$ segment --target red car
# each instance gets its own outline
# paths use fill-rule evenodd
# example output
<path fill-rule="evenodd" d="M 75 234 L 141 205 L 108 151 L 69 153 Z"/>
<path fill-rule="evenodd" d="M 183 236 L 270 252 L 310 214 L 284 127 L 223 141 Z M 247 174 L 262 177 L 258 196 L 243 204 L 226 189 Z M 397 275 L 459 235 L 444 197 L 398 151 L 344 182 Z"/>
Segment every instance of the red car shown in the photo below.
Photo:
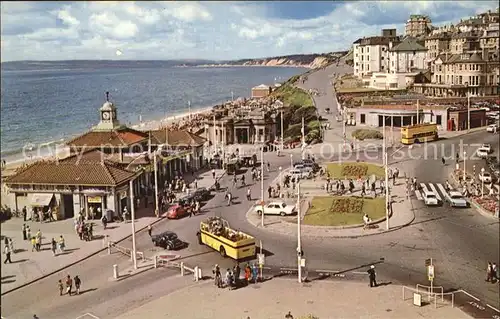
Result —
<path fill-rule="evenodd" d="M 179 204 L 174 204 L 173 206 L 169 207 L 168 212 L 167 210 L 166 217 L 169 219 L 178 219 L 188 215 L 189 213 L 187 209 L 183 206 Z"/>

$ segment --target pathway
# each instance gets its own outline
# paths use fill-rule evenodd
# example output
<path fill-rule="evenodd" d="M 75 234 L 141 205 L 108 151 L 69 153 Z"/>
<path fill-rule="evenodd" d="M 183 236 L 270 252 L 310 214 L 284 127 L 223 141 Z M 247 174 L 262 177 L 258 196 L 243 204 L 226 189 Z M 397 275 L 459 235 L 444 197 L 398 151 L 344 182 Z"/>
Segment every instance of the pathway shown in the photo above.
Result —
<path fill-rule="evenodd" d="M 382 318 L 386 319 L 413 318 L 426 318 L 430 319 L 447 318 L 471 318 L 457 308 L 452 308 L 448 302 L 440 302 L 436 310 L 433 304 L 420 307 L 412 306 L 411 291 L 407 292 L 406 300 L 403 299 L 401 286 L 391 285 L 390 283 L 374 288 L 367 287 L 367 283 L 349 282 L 315 282 L 304 284 L 299 284 L 290 280 L 280 279 L 274 279 L 269 281 L 230 291 L 226 289 L 218 289 L 210 282 L 194 285 L 177 291 L 119 316 L 120 319 L 144 318 L 153 318 L 187 319 L 192 318 L 203 319 L 207 318 L 230 319 L 285 318 L 289 311 L 294 319 L 311 314 L 321 319 L 336 317 L 341 318 Z M 178 306 L 181 299 L 184 307 Z"/>

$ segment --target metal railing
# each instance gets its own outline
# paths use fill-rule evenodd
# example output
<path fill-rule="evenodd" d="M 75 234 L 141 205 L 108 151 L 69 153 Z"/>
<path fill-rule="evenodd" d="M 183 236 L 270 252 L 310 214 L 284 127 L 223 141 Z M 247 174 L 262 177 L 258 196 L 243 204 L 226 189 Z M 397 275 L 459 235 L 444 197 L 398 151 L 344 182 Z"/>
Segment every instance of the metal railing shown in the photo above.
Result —
<path fill-rule="evenodd" d="M 405 291 L 406 289 L 417 293 L 420 294 L 420 293 L 424 293 L 428 295 L 430 300 L 431 297 L 434 297 L 434 307 L 437 308 L 437 300 L 436 296 L 437 294 L 431 292 L 423 291 L 419 291 L 418 289 L 410 287 L 403 286 L 402 289 L 403 299 L 404 301 L 408 299 L 406 299 Z"/>
<path fill-rule="evenodd" d="M 441 301 L 444 301 L 444 293 L 443 295 L 444 290 L 442 286 L 434 286 L 432 287 L 424 285 L 418 284 L 416 286 L 417 293 L 419 293 L 419 288 L 424 288 L 426 289 L 428 294 L 429 294 L 429 299 L 431 295 L 430 293 L 433 293 L 434 295 L 439 294 L 441 295 Z M 440 293 L 435 293 L 434 290 L 437 289 L 441 291 Z"/>
<path fill-rule="evenodd" d="M 194 275 L 194 280 L 197 281 L 203 278 L 202 275 L 202 270 L 197 265 L 193 268 L 184 265 L 184 262 L 171 261 L 162 259 L 157 256 L 154 256 L 154 267 L 156 268 L 161 267 L 165 267 L 176 268 L 180 269 L 181 275 L 182 276 L 183 276 L 188 272 L 189 272 Z"/>
<path fill-rule="evenodd" d="M 108 245 L 108 254 L 111 254 L 111 249 L 113 248 L 117 250 L 119 252 L 131 258 L 132 260 L 132 249 L 124 246 L 119 245 L 112 241 L 109 241 L 107 245 Z M 136 251 L 136 258 L 137 258 L 144 262 L 149 258 L 146 258 L 144 252 Z"/>

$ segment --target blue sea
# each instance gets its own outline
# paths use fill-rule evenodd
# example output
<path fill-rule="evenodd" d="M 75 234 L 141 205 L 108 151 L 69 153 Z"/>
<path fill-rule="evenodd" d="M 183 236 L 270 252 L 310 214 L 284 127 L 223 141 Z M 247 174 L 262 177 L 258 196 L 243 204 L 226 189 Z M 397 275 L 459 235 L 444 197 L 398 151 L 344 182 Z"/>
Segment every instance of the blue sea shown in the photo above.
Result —
<path fill-rule="evenodd" d="M 141 115 L 142 121 L 159 120 L 172 115 L 186 112 L 190 101 L 192 110 L 214 105 L 231 99 L 231 91 L 236 97 L 249 97 L 252 87 L 263 83 L 272 85 L 275 80 L 284 81 L 294 75 L 302 73 L 307 70 L 300 68 L 268 67 L 175 67 L 167 61 L 121 61 L 117 63 L 98 61 L 66 61 L 62 62 L 24 62 L 2 63 L 1 78 L 1 158 L 11 157 L 20 153 L 25 145 L 35 146 L 42 144 L 59 142 L 85 132 L 99 122 L 99 109 L 105 101 L 105 92 L 110 91 L 110 98 L 117 108 L 119 120 L 125 124 L 137 124 Z"/>

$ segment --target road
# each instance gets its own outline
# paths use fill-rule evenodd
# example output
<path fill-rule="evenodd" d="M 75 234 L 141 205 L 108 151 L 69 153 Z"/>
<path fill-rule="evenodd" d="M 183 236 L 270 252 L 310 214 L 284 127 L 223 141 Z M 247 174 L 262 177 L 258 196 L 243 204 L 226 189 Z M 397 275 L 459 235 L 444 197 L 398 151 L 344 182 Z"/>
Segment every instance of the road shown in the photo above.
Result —
<path fill-rule="evenodd" d="M 356 269 L 362 274 L 352 273 L 340 280 L 365 280 L 363 272 L 369 264 L 377 263 L 377 270 L 380 280 L 411 285 L 428 283 L 424 261 L 432 257 L 436 266 L 435 286 L 443 286 L 447 289 L 462 288 L 494 305 L 499 305 L 499 286 L 484 282 L 486 262 L 499 260 L 499 223 L 480 215 L 472 209 L 451 209 L 447 207 L 427 208 L 413 197 L 416 219 L 412 225 L 401 230 L 374 236 L 355 239 L 303 238 L 302 245 L 309 270 L 323 269 L 337 272 Z M 152 270 L 118 282 L 110 281 L 113 263 L 123 267 L 131 262 L 116 254 L 110 256 L 103 254 L 91 258 L 58 274 L 46 278 L 32 285 L 2 297 L 2 314 L 8 318 L 26 317 L 36 312 L 41 318 L 74 318 L 86 312 L 91 312 L 102 318 L 112 317 L 102 305 L 106 305 L 114 315 L 164 294 L 175 273 L 165 270 Z M 216 262 L 224 268 L 234 265 L 232 261 L 220 257 L 217 253 L 206 247 L 198 245 L 195 235 L 200 221 L 208 215 L 219 215 L 228 220 L 231 226 L 251 234 L 261 241 L 267 253 L 266 264 L 275 267 L 296 267 L 296 239 L 272 233 L 253 227 L 246 221 L 245 216 L 252 203 L 245 200 L 246 189 L 232 189 L 236 204 L 230 206 L 226 205 L 222 192 L 218 193 L 203 208 L 203 215 L 171 221 L 166 220 L 155 225 L 154 232 L 165 230 L 175 230 L 180 238 L 190 243 L 189 247 L 179 253 L 190 266 L 199 265 L 207 272 Z M 430 144 L 433 149 L 416 147 L 411 151 L 412 156 L 428 154 L 428 159 L 411 159 L 407 151 L 404 158 L 396 158 L 395 154 L 389 159 L 390 165 L 399 166 L 410 175 L 415 176 L 422 182 L 445 182 L 453 165 L 443 167 L 440 161 L 439 151 L 453 157 L 459 139 L 449 139 Z M 59 297 L 57 293 L 57 280 L 67 274 L 80 274 L 85 288 L 97 289 L 75 297 Z M 266 153 L 266 159 L 272 163 L 272 171 L 266 174 L 265 187 L 278 176 L 278 166 L 288 167 L 291 159 L 287 156 L 278 157 L 273 153 Z M 493 135 L 480 132 L 459 138 L 466 144 L 490 142 L 498 149 L 498 143 Z M 151 255 L 156 252 L 147 234 L 143 232 L 137 235 L 137 249 Z M 254 198 L 260 193 L 260 183 L 250 186 Z M 231 185 L 231 177 L 225 176 L 221 183 L 223 187 Z M 371 151 L 370 157 L 380 158 L 380 151 Z M 334 154 L 317 154 L 318 159 L 330 157 Z M 368 158 L 363 152 L 359 157 L 362 162 Z M 132 246 L 130 241 L 123 244 Z M 434 145 L 439 146 L 434 152 Z"/>

